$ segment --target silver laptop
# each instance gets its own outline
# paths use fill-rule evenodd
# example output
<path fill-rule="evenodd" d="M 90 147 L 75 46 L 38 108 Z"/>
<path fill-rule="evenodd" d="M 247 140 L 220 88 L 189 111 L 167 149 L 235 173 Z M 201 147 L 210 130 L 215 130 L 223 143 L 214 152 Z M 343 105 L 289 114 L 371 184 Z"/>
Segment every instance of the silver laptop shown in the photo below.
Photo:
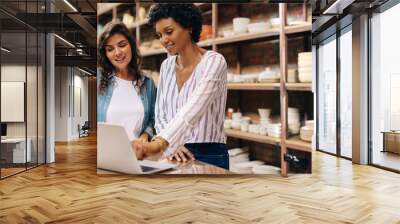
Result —
<path fill-rule="evenodd" d="M 160 172 L 175 167 L 175 165 L 164 162 L 145 160 L 138 160 L 132 148 L 127 134 L 123 126 L 103 123 L 98 123 L 97 148 L 97 168 L 129 174 L 148 174 Z"/>

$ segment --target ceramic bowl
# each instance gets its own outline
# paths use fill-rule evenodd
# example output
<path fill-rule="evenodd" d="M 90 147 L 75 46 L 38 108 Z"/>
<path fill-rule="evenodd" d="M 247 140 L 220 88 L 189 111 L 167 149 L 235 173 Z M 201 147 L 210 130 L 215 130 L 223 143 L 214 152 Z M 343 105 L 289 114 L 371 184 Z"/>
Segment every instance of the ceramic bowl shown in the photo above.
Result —
<path fill-rule="evenodd" d="M 233 19 L 233 29 L 235 34 L 242 34 L 247 32 L 248 28 L 248 24 L 250 23 L 250 19 L 248 18 L 242 17 L 238 17 Z"/>
<path fill-rule="evenodd" d="M 232 119 L 236 121 L 240 121 L 242 117 L 242 113 L 240 112 L 236 112 L 232 113 Z"/>
<path fill-rule="evenodd" d="M 243 123 L 241 125 L 241 129 L 239 129 L 243 132 L 248 132 L 249 124 Z"/>
<path fill-rule="evenodd" d="M 268 131 L 267 133 L 267 128 L 264 126 L 260 126 L 259 130 L 259 134 L 262 135 L 267 135 Z"/>
<path fill-rule="evenodd" d="M 265 108 L 258 108 L 258 111 L 261 119 L 268 119 L 270 115 L 271 111 L 271 109 Z"/>
<path fill-rule="evenodd" d="M 280 25 L 280 18 L 272 18 L 271 17 L 270 22 L 273 27 L 276 27 Z"/>
<path fill-rule="evenodd" d="M 224 122 L 224 128 L 228 129 L 232 128 L 232 120 L 230 119 L 226 119 Z"/>
<path fill-rule="evenodd" d="M 233 120 L 231 125 L 233 129 L 240 130 L 241 128 L 241 123 L 242 122 Z"/>
<path fill-rule="evenodd" d="M 257 22 L 259 23 L 254 23 L 248 24 L 248 29 L 249 33 L 250 33 L 267 32 L 269 27 L 268 23 L 264 22 Z"/>
<path fill-rule="evenodd" d="M 231 30 L 224 30 L 223 33 L 223 37 L 230 37 L 234 35 L 234 32 Z"/>

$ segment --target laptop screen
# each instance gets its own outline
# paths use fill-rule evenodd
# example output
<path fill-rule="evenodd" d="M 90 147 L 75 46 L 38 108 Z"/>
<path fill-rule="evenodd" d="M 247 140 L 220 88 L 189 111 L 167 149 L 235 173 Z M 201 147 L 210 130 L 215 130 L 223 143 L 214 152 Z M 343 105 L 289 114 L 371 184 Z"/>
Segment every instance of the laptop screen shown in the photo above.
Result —
<path fill-rule="evenodd" d="M 144 166 L 142 165 L 140 166 L 142 170 L 142 172 L 149 172 L 157 169 L 153 167 Z"/>

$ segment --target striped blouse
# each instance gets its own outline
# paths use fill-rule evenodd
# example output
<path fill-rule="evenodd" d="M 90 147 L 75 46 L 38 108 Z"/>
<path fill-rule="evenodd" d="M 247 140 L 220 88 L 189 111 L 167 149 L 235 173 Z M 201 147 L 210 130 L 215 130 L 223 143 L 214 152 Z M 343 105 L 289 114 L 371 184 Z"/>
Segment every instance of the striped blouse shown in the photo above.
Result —
<path fill-rule="evenodd" d="M 223 127 L 227 94 L 227 65 L 224 57 L 219 53 L 212 51 L 207 51 L 203 56 L 191 75 L 178 92 L 175 73 L 176 56 L 170 56 L 161 64 L 160 76 L 155 109 L 155 128 L 159 136 L 163 138 L 169 142 L 169 148 L 165 151 L 164 156 L 172 155 L 178 147 L 188 143 L 226 143 L 226 138 Z"/>

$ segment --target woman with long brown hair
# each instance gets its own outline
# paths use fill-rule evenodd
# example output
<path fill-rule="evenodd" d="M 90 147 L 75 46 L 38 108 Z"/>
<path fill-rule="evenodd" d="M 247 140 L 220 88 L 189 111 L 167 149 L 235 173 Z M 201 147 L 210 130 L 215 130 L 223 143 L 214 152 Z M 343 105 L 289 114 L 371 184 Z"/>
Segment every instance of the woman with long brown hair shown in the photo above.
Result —
<path fill-rule="evenodd" d="M 130 140 L 133 144 L 133 140 L 147 142 L 154 134 L 154 110 L 156 91 L 154 83 L 151 79 L 142 74 L 140 67 L 141 58 L 134 38 L 124 24 L 120 22 L 110 22 L 105 27 L 99 39 L 98 56 L 98 60 L 99 68 L 97 76 L 98 83 L 97 110 L 98 122 L 105 122 L 124 126 Z"/>

